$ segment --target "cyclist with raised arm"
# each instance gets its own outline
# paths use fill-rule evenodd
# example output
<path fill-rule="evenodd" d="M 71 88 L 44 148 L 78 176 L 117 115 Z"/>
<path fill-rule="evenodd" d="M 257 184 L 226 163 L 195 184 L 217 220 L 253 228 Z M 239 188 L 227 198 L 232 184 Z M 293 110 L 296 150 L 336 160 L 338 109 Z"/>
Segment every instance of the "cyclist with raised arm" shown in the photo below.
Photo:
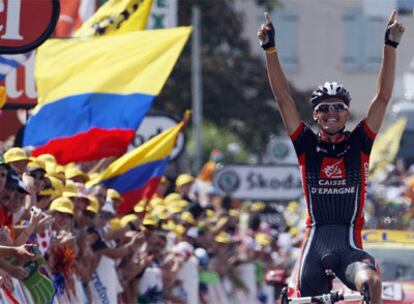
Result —
<path fill-rule="evenodd" d="M 366 285 L 372 303 L 377 304 L 382 303 L 381 296 L 382 292 L 380 275 L 377 270 L 374 258 L 362 249 L 361 233 L 364 219 L 363 210 L 366 193 L 369 164 L 369 157 L 374 140 L 383 120 L 388 103 L 391 97 L 395 78 L 396 50 L 404 31 L 403 25 L 395 19 L 397 11 L 393 10 L 387 24 L 381 67 L 379 73 L 376 94 L 369 106 L 367 114 L 352 131 L 345 131 L 345 124 L 349 118 L 350 94 L 343 86 L 335 82 L 327 82 L 316 89 L 310 99 L 313 109 L 313 118 L 321 130 L 316 134 L 302 121 L 294 102 L 289 92 L 288 84 L 280 63 L 275 46 L 275 31 L 267 13 L 265 13 L 265 23 L 259 28 L 258 35 L 262 48 L 265 50 L 269 81 L 286 129 L 294 145 L 298 158 L 308 213 L 307 226 L 296 287 L 301 297 L 318 295 L 329 292 L 330 284 L 323 265 L 323 259 L 327 256 L 335 257 L 332 269 L 338 278 L 351 289 L 363 292 Z"/>

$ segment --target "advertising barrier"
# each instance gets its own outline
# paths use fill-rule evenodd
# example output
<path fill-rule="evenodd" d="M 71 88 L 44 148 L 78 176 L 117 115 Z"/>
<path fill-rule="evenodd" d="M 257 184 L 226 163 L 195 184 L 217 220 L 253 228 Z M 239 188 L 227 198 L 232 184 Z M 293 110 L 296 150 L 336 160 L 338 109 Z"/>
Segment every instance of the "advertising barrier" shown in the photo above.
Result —
<path fill-rule="evenodd" d="M 224 195 L 229 195 L 234 199 L 246 199 L 272 201 L 284 201 L 297 199 L 303 195 L 299 168 L 295 165 L 279 165 L 275 166 L 269 165 L 226 165 L 215 173 L 213 180 L 214 186 Z"/>

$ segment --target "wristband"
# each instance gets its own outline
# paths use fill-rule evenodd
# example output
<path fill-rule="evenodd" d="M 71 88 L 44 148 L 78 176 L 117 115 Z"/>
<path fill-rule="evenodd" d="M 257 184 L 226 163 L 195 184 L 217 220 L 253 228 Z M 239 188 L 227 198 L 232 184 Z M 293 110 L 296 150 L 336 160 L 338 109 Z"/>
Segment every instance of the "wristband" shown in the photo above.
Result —
<path fill-rule="evenodd" d="M 385 45 L 388 45 L 392 47 L 397 48 L 397 47 L 399 44 L 399 42 L 398 41 L 394 41 L 390 39 L 391 31 L 389 28 L 385 31 L 385 35 L 384 40 Z"/>
<path fill-rule="evenodd" d="M 275 47 L 271 47 L 273 48 L 269 48 L 265 50 L 266 55 L 267 54 L 270 54 L 277 53 L 277 51 Z"/>

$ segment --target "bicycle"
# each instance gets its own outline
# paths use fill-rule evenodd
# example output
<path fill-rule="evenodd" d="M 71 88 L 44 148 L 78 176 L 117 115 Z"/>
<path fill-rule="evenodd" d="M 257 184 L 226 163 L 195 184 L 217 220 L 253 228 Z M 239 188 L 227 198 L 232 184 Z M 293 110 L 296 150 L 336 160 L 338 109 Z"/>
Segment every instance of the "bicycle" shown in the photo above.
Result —
<path fill-rule="evenodd" d="M 310 304 L 314 303 L 327 304 L 333 304 L 342 301 L 348 302 L 353 301 L 363 301 L 364 304 L 371 304 L 369 289 L 368 283 L 364 283 L 363 293 L 351 294 L 342 294 L 338 291 L 331 290 L 329 293 L 313 296 L 293 298 L 288 298 L 288 288 L 286 287 L 283 288 L 281 294 L 281 304 Z M 332 289 L 332 282 L 335 277 L 335 274 L 332 269 L 334 269 L 337 262 L 337 258 L 333 253 L 328 253 L 322 257 L 321 261 L 329 280 L 330 289 Z"/>

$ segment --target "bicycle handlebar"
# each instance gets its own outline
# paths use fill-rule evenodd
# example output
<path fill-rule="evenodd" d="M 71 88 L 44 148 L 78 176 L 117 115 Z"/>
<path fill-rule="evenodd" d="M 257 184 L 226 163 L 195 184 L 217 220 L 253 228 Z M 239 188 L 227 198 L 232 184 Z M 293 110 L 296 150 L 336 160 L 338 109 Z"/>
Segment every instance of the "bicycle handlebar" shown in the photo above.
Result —
<path fill-rule="evenodd" d="M 364 299 L 363 295 L 359 294 L 349 294 L 341 295 L 337 292 L 331 292 L 331 293 L 319 295 L 319 296 L 308 297 L 294 298 L 288 299 L 289 303 L 292 304 L 308 304 L 315 303 L 331 304 L 335 303 L 339 301 L 360 301 Z"/>

